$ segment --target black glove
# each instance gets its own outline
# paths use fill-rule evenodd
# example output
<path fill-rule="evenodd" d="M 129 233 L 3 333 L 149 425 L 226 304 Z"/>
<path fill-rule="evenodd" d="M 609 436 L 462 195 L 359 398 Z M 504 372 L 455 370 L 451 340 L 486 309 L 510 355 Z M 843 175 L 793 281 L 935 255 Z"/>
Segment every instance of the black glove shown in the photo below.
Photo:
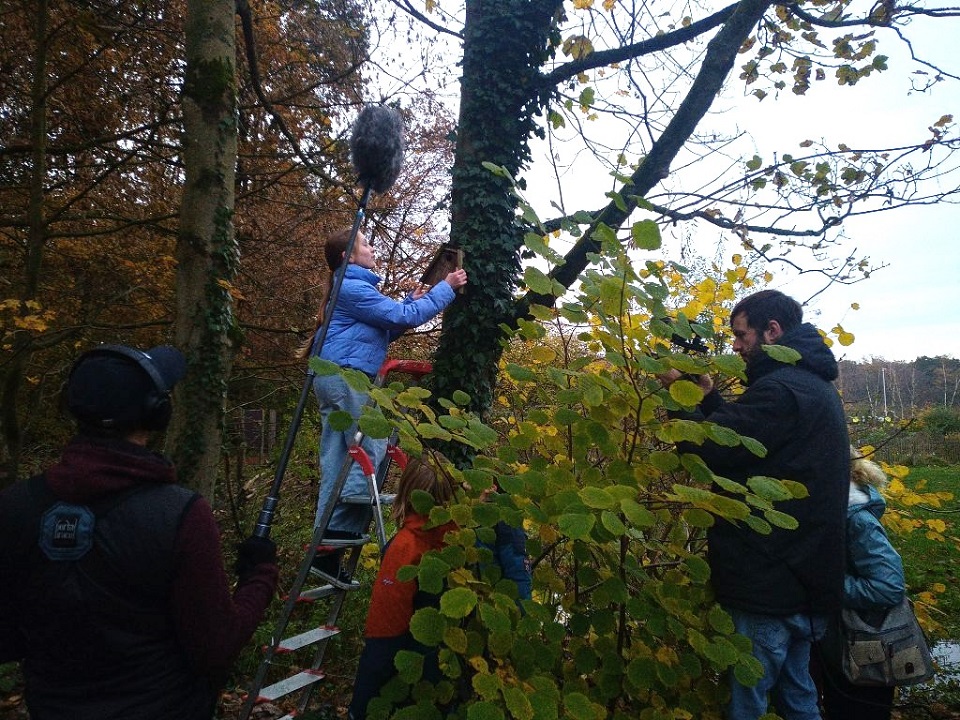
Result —
<path fill-rule="evenodd" d="M 252 572 L 258 564 L 275 564 L 277 560 L 277 551 L 275 543 L 268 538 L 256 536 L 250 536 L 238 546 L 235 570 L 238 577 L 242 578 Z"/>

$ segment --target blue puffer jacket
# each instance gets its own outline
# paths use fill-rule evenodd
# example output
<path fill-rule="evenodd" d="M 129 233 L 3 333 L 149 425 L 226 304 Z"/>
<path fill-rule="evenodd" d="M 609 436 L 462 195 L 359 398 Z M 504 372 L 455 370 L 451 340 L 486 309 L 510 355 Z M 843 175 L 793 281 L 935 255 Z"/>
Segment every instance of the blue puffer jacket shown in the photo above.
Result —
<path fill-rule="evenodd" d="M 905 593 L 905 581 L 901 558 L 890 542 L 879 520 L 885 510 L 885 502 L 877 490 L 871 486 L 863 487 L 851 482 L 848 510 L 847 539 L 847 567 L 844 582 L 844 606 L 855 609 L 877 609 L 898 605 Z"/>
<path fill-rule="evenodd" d="M 380 293 L 377 288 L 381 278 L 371 271 L 358 265 L 348 264 L 324 344 L 319 353 L 320 357 L 344 367 L 352 368 L 374 375 L 385 360 L 389 343 L 406 331 L 422 324 L 439 314 L 454 300 L 455 292 L 446 281 L 440 281 L 424 296 L 416 300 L 409 297 L 402 302 L 397 302 Z"/>

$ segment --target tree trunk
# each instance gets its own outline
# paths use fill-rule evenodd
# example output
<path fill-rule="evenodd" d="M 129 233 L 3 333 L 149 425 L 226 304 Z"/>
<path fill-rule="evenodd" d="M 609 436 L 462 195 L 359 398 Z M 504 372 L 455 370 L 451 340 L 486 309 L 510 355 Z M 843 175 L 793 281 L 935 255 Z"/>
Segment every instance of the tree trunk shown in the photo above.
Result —
<path fill-rule="evenodd" d="M 183 95 L 185 185 L 182 200 L 178 244 L 176 343 L 187 356 L 189 372 L 176 394 L 175 412 L 167 441 L 182 482 L 211 498 L 214 491 L 221 447 L 226 387 L 233 355 L 236 324 L 230 292 L 239 261 L 233 226 L 235 169 L 237 150 L 234 0 L 188 0 L 185 25 L 186 61 Z"/>
<path fill-rule="evenodd" d="M 28 217 L 28 234 L 23 282 L 20 297 L 20 315 L 30 314 L 27 303 L 36 299 L 44 248 L 47 240 L 47 231 L 44 213 L 44 195 L 46 168 L 47 128 L 47 63 L 49 10 L 47 0 L 38 0 L 35 9 L 36 16 L 35 37 L 36 45 L 31 92 L 31 163 Z M 2 431 L 5 458 L 0 474 L 0 489 L 18 478 L 21 447 L 21 432 L 17 409 L 17 398 L 33 347 L 32 333 L 22 329 L 14 334 L 11 358 L 4 366 L 0 399 L 0 427 Z"/>
<path fill-rule="evenodd" d="M 514 297 L 520 267 L 518 254 L 523 242 L 523 228 L 516 218 L 517 202 L 510 190 L 510 181 L 482 167 L 484 161 L 503 167 L 515 178 L 529 156 L 528 140 L 535 128 L 534 117 L 543 103 L 538 91 L 539 69 L 545 57 L 552 19 L 563 3 L 553 0 L 467 0 L 462 85 L 457 143 L 452 182 L 451 241 L 463 247 L 469 282 L 464 295 L 447 311 L 435 362 L 435 393 L 447 398 L 458 388 L 473 396 L 472 408 L 481 411 L 489 407 L 501 351 L 499 325 L 512 317 Z"/>

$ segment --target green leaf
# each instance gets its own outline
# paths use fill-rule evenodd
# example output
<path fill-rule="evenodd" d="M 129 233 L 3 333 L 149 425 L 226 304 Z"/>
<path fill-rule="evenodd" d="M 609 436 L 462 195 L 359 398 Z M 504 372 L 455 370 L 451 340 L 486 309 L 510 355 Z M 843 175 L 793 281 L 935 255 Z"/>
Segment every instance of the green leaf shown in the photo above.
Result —
<path fill-rule="evenodd" d="M 801 354 L 794 349 L 786 346 L 778 345 L 767 345 L 765 344 L 760 347 L 771 358 L 779 362 L 792 365 L 796 364 L 801 358 Z"/>
<path fill-rule="evenodd" d="M 762 165 L 762 159 L 759 155 L 754 155 L 750 160 L 746 162 L 747 169 L 751 171 L 755 171 L 759 169 Z"/>
<path fill-rule="evenodd" d="M 422 654 L 413 651 L 405 650 L 399 650 L 394 658 L 394 665 L 398 671 L 400 678 L 408 684 L 413 684 L 419 681 L 422 676 L 423 664 L 424 658 Z"/>
<path fill-rule="evenodd" d="M 590 486 L 580 489 L 579 494 L 581 499 L 587 507 L 599 509 L 609 509 L 615 506 L 616 500 L 607 492 L 600 488 Z"/>
<path fill-rule="evenodd" d="M 459 406 L 464 407 L 468 406 L 471 400 L 471 396 L 465 392 L 458 389 L 454 391 L 451 399 Z"/>
<path fill-rule="evenodd" d="M 439 426 L 426 423 L 421 423 L 416 426 L 417 433 L 424 439 L 438 439 L 448 441 L 453 437 L 450 432 Z"/>
<path fill-rule="evenodd" d="M 636 528 L 646 528 L 653 527 L 656 523 L 656 516 L 647 508 L 637 503 L 636 501 L 627 499 L 621 501 L 620 507 L 628 521 Z"/>
<path fill-rule="evenodd" d="M 504 688 L 503 694 L 510 716 L 516 720 L 532 720 L 534 716 L 534 711 L 529 699 L 523 689 L 516 686 Z"/>
<path fill-rule="evenodd" d="M 686 567 L 690 578 L 693 582 L 702 584 L 708 581 L 710 577 L 710 569 L 705 559 L 699 556 L 690 556 L 683 561 Z"/>
<path fill-rule="evenodd" d="M 573 539 L 578 539 L 585 540 L 589 539 L 591 531 L 595 524 L 596 519 L 592 514 L 582 513 L 570 513 L 562 515 L 558 518 L 558 527 L 561 533 Z"/>
<path fill-rule="evenodd" d="M 534 266 L 527 266 L 524 270 L 523 278 L 524 282 L 530 290 L 536 293 L 545 295 L 550 294 L 552 287 L 552 283 L 549 277 L 540 270 Z"/>
<path fill-rule="evenodd" d="M 593 704 L 586 695 L 576 692 L 565 694 L 563 698 L 563 703 L 566 715 L 574 720 L 594 720 L 598 715 Z"/>
<path fill-rule="evenodd" d="M 790 530 L 796 529 L 799 525 L 798 521 L 793 517 L 785 513 L 775 510 L 768 510 L 764 512 L 764 518 L 774 526 Z"/>
<path fill-rule="evenodd" d="M 764 498 L 775 501 L 781 501 L 793 499 L 793 494 L 778 479 L 762 476 L 754 476 L 747 479 L 747 486 L 756 494 Z"/>
<path fill-rule="evenodd" d="M 632 239 L 639 249 L 648 250 L 656 250 L 660 248 L 662 243 L 660 228 L 654 220 L 643 220 L 633 224 L 631 231 Z"/>
<path fill-rule="evenodd" d="M 703 400 L 704 395 L 701 387 L 697 384 L 688 380 L 681 379 L 672 383 L 669 388 L 669 393 L 672 398 L 681 405 L 687 407 L 691 407 L 696 405 Z"/>
<path fill-rule="evenodd" d="M 456 619 L 460 619 L 465 617 L 471 613 L 477 604 L 477 595 L 473 591 L 466 588 L 453 588 L 444 593 L 441 597 L 440 602 L 440 611 L 444 616 Z"/>
<path fill-rule="evenodd" d="M 350 430 L 354 424 L 354 418 L 346 411 L 336 410 L 329 414 L 328 421 L 328 425 L 331 430 L 338 432 L 345 432 Z"/>
<path fill-rule="evenodd" d="M 514 363 L 507 363 L 505 369 L 510 378 L 516 381 L 525 382 L 536 382 L 537 378 L 535 374 L 529 369 Z"/>
<path fill-rule="evenodd" d="M 613 536 L 620 536 L 626 533 L 626 527 L 621 520 L 619 516 L 612 512 L 608 511 L 603 511 L 601 514 L 601 522 L 604 528 L 606 528 Z"/>
<path fill-rule="evenodd" d="M 504 715 L 502 709 L 492 702 L 484 701 L 471 703 L 467 708 L 467 720 L 504 720 Z"/>
<path fill-rule="evenodd" d="M 388 438 L 392 431 L 393 427 L 381 414 L 373 412 L 365 412 L 361 417 L 359 421 L 359 427 L 368 437 L 380 439 Z"/>
<path fill-rule="evenodd" d="M 687 524 L 693 527 L 702 528 L 707 528 L 712 527 L 715 521 L 713 515 L 699 508 L 688 508 L 683 511 L 682 515 Z"/>
<path fill-rule="evenodd" d="M 740 441 L 743 446 L 757 457 L 766 457 L 767 453 L 766 448 L 758 441 L 752 438 L 744 436 L 741 436 Z"/>
<path fill-rule="evenodd" d="M 447 625 L 439 609 L 429 607 L 420 609 L 412 616 L 410 624 L 410 631 L 414 638 L 425 645 L 435 646 L 441 643 Z"/>
<path fill-rule="evenodd" d="M 675 452 L 661 451 L 652 451 L 648 457 L 648 462 L 657 469 L 663 472 L 670 472 L 676 470 L 680 465 L 680 460 Z"/>

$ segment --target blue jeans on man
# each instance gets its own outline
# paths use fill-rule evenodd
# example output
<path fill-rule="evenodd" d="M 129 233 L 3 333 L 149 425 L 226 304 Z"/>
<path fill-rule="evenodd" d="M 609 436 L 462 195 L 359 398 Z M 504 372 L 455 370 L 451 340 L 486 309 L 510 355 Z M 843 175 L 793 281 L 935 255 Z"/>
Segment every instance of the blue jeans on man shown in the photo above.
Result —
<path fill-rule="evenodd" d="M 768 695 L 778 714 L 787 720 L 820 720 L 817 690 L 809 672 L 811 644 L 823 636 L 827 621 L 826 616 L 800 613 L 786 616 L 763 615 L 725 607 L 732 618 L 737 632 L 749 638 L 753 645 L 753 654 L 763 666 L 764 674 L 755 686 L 749 688 L 739 683 L 730 670 L 731 697 L 727 707 L 726 720 L 755 720 L 768 712 Z"/>
<path fill-rule="evenodd" d="M 356 435 L 356 424 L 345 431 L 334 431 L 329 426 L 329 416 L 335 411 L 347 411 L 356 421 L 360 417 L 363 406 L 369 402 L 369 394 L 352 389 L 340 375 L 317 375 L 313 381 L 313 389 L 319 403 L 322 420 L 322 431 L 319 450 L 320 484 L 315 527 L 326 508 L 337 499 L 333 495 L 333 488 Z M 363 533 L 369 525 L 372 509 L 367 505 L 335 504 L 327 529 L 358 534 Z M 359 464 L 352 461 L 341 495 L 369 495 L 367 480 Z M 370 438 L 365 436 L 361 444 L 376 469 L 386 454 L 387 440 Z"/>

